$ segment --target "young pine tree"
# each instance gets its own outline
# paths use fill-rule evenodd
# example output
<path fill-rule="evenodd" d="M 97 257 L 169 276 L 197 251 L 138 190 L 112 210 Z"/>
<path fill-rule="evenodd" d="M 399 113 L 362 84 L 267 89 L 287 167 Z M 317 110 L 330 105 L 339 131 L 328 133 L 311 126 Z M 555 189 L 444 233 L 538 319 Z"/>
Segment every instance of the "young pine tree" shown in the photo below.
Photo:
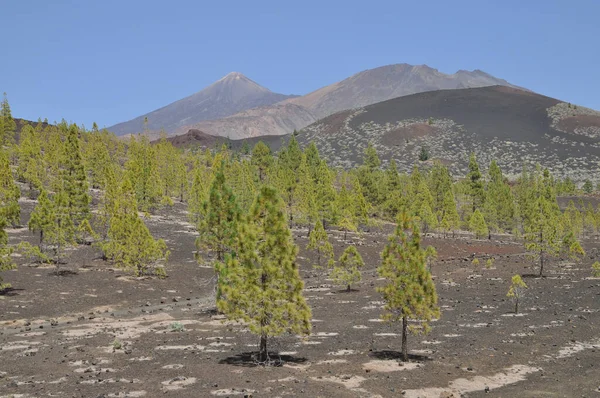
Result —
<path fill-rule="evenodd" d="M 0 105 L 0 118 L 2 121 L 0 133 L 0 146 L 7 145 L 11 145 L 15 142 L 15 138 L 16 124 L 12 116 L 11 109 L 7 98 L 7 94 L 4 92 L 4 98 Z"/>
<path fill-rule="evenodd" d="M 332 266 L 334 261 L 333 258 L 334 254 L 333 247 L 329 241 L 327 233 L 324 228 L 322 222 L 318 220 L 309 235 L 309 242 L 307 246 L 307 249 L 316 251 L 317 257 L 317 264 L 314 265 L 315 268 L 322 268 L 322 260 L 325 260 L 328 267 Z"/>
<path fill-rule="evenodd" d="M 560 252 L 562 244 L 562 230 L 559 220 L 559 211 L 555 199 L 553 203 L 547 199 L 544 195 L 540 195 L 529 209 L 530 209 L 525 226 L 525 232 L 524 236 L 525 248 L 533 257 L 539 258 L 540 269 L 539 276 L 543 276 L 543 273 L 546 257 L 556 257 Z"/>
<path fill-rule="evenodd" d="M 163 195 L 162 183 L 160 179 L 155 148 L 151 145 L 146 137 L 142 137 L 137 141 L 133 136 L 130 141 L 127 156 L 128 159 L 125 165 L 126 174 L 130 180 L 136 195 L 136 201 L 140 210 L 146 212 L 151 210 L 158 206 Z"/>
<path fill-rule="evenodd" d="M 251 160 L 252 164 L 258 169 L 258 178 L 261 182 L 265 180 L 267 172 L 273 164 L 274 160 L 271 150 L 266 144 L 261 141 L 259 141 L 254 147 L 252 151 Z"/>
<path fill-rule="evenodd" d="M 34 233 L 39 233 L 39 242 L 38 247 L 42 252 L 44 249 L 44 236 L 53 229 L 56 220 L 54 205 L 53 201 L 50 199 L 46 190 L 42 190 L 38 198 L 38 202 L 31 214 L 28 226 L 29 230 Z"/>
<path fill-rule="evenodd" d="M 20 191 L 14 180 L 10 167 L 8 156 L 5 150 L 0 147 L 0 216 L 10 225 L 17 226 L 20 222 L 20 206 L 18 202 L 20 195 Z"/>
<path fill-rule="evenodd" d="M 199 249 L 207 249 L 215 253 L 217 261 L 223 261 L 225 254 L 233 249 L 237 233 L 237 227 L 240 217 L 240 210 L 235 196 L 226 183 L 223 169 L 225 164 L 221 163 L 220 169 L 217 172 L 211 185 L 208 200 L 204 204 L 204 217 L 200 219 L 198 226 L 199 236 L 196 241 L 196 245 Z"/>
<path fill-rule="evenodd" d="M 477 208 L 472 215 L 469 221 L 469 228 L 475 235 L 477 239 L 481 239 L 488 236 L 489 232 L 488 227 L 482 213 Z"/>
<path fill-rule="evenodd" d="M 341 255 L 337 263 L 332 270 L 331 277 L 334 281 L 335 284 L 347 287 L 347 291 L 351 291 L 351 285 L 359 282 L 363 279 L 360 270 L 364 265 L 364 261 L 355 246 L 348 246 Z"/>
<path fill-rule="evenodd" d="M 5 218 L 0 214 L 0 272 L 8 270 L 15 268 L 15 265 L 12 260 L 11 255 L 13 250 L 8 244 L 8 238 L 7 234 L 4 229 L 6 228 L 7 222 Z M 4 283 L 2 278 L 0 275 L 0 292 L 12 286 L 8 283 Z"/>
<path fill-rule="evenodd" d="M 217 268 L 225 268 L 226 272 L 220 271 L 221 294 L 217 303 L 218 308 L 231 320 L 241 320 L 246 322 L 251 332 L 260 336 L 259 361 L 264 363 L 269 359 L 268 348 L 268 338 L 288 332 L 300 334 L 310 334 L 311 311 L 302 294 L 303 286 L 296 263 L 297 247 L 293 242 L 283 211 L 283 205 L 275 189 L 264 186 L 260 191 L 246 221 L 240 225 L 236 255 L 226 254 L 224 263 L 218 263 Z"/>
<path fill-rule="evenodd" d="M 429 329 L 427 322 L 434 318 L 439 317 L 439 310 L 436 289 L 426 265 L 427 259 L 426 250 L 421 247 L 420 239 L 420 233 L 416 224 L 409 216 L 404 213 L 399 216 L 399 221 L 394 234 L 390 238 L 382 254 L 382 263 L 378 269 L 378 274 L 386 280 L 386 285 L 377 290 L 383 294 L 386 312 L 382 319 L 392 322 L 402 321 L 402 356 L 404 361 L 408 361 L 407 337 L 409 319 L 418 319 L 421 323 L 420 330 L 425 334 Z"/>
<path fill-rule="evenodd" d="M 512 282 L 509 290 L 506 297 L 512 298 L 515 304 L 515 314 L 517 314 L 519 309 L 519 301 L 522 297 L 527 286 L 522 279 L 520 275 L 514 275 L 512 278 Z"/>
<path fill-rule="evenodd" d="M 68 204 L 70 217 L 75 226 L 79 226 L 82 221 L 89 218 L 89 209 L 91 198 L 88 192 L 88 187 L 87 178 L 82 159 L 80 147 L 79 130 L 76 125 L 71 125 L 68 131 L 67 138 L 64 144 L 63 163 L 64 161 L 61 177 L 64 192 L 68 199 Z"/>
<path fill-rule="evenodd" d="M 53 201 L 54 217 L 54 221 L 50 229 L 45 232 L 44 239 L 47 243 L 53 247 L 54 253 L 54 260 L 56 267 L 55 272 L 59 273 L 60 266 L 63 261 L 66 248 L 75 244 L 75 226 L 71 217 L 71 209 L 69 197 L 67 193 L 64 189 L 60 189 L 54 196 Z"/>
<path fill-rule="evenodd" d="M 115 202 L 108 232 L 108 240 L 102 246 L 106 258 L 110 259 L 116 266 L 132 273 L 137 276 L 153 273 L 159 276 L 166 276 L 164 269 L 156 266 L 158 262 L 167 261 L 169 252 L 163 239 L 155 240 L 138 214 L 136 199 L 130 180 L 126 178 L 121 185 L 118 198 Z"/>
<path fill-rule="evenodd" d="M 481 173 L 474 153 L 471 153 L 469 160 L 469 171 L 467 175 L 467 179 L 469 184 L 469 193 L 471 201 L 472 211 L 473 212 L 483 207 L 485 200 L 485 193 L 483 181 Z"/>

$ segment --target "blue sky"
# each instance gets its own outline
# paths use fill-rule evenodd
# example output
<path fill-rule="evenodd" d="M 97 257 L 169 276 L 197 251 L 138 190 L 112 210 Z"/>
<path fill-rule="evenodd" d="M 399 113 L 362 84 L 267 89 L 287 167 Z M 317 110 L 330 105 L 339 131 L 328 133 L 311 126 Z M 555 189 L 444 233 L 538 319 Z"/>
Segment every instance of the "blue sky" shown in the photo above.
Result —
<path fill-rule="evenodd" d="M 0 0 L 0 26 L 3 36 L 0 63 L 0 92 L 6 90 L 15 116 L 31 119 L 68 120 L 90 127 L 93 120 L 103 127 L 130 119 L 198 91 L 229 72 L 238 71 L 275 92 L 304 94 L 369 68 L 396 63 L 426 64 L 450 74 L 459 69 L 479 69 L 540 93 L 600 110 L 600 52 L 597 41 L 600 36 L 600 0 L 404 1 L 303 0 L 299 1 L 87 0 Z"/>

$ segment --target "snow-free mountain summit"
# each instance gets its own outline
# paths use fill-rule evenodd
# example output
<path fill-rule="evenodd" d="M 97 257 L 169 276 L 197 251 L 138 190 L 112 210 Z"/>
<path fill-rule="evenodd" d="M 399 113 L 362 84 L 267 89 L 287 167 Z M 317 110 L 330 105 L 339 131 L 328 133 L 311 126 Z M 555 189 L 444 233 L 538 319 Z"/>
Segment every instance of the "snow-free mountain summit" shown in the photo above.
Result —
<path fill-rule="evenodd" d="M 192 125 L 202 121 L 222 118 L 252 108 L 273 104 L 296 96 L 275 93 L 264 87 L 238 72 L 231 72 L 211 85 L 196 93 L 158 109 L 125 122 L 107 128 L 118 135 L 142 132 L 144 119 L 148 117 L 148 129 L 152 131 L 161 131 L 172 132 L 185 125 Z"/>

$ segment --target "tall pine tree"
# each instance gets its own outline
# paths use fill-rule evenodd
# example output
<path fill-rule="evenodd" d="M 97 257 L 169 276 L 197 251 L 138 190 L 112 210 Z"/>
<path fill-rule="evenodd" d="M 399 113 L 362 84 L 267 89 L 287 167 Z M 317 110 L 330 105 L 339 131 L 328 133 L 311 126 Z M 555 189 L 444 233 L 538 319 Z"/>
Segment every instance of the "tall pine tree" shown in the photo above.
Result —
<path fill-rule="evenodd" d="M 268 338 L 288 332 L 300 334 L 310 334 L 311 310 L 302 294 L 303 286 L 296 263 L 298 248 L 294 243 L 283 212 L 283 205 L 275 189 L 263 186 L 245 222 L 241 225 L 238 239 L 238 249 L 235 256 L 227 254 L 224 263 L 218 263 L 218 268 L 227 268 L 220 281 L 222 293 L 217 302 L 218 307 L 229 319 L 245 321 L 251 332 L 260 336 L 258 361 L 263 362 L 269 361 Z"/>

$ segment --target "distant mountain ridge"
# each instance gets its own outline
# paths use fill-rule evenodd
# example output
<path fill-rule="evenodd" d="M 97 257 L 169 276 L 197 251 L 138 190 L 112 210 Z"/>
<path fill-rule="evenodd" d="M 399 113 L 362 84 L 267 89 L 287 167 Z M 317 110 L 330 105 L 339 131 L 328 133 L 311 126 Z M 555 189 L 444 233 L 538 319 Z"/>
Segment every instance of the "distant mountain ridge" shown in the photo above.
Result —
<path fill-rule="evenodd" d="M 364 106 L 402 96 L 428 91 L 501 85 L 518 88 L 505 80 L 494 77 L 480 70 L 468 71 L 460 70 L 453 74 L 445 74 L 426 65 L 394 64 L 363 71 L 341 81 L 324 87 L 302 96 L 289 96 L 274 93 L 252 81 L 240 73 L 233 72 L 196 94 L 134 119 L 108 128 L 119 135 L 142 131 L 144 117 L 148 116 L 149 123 L 148 128 L 155 133 L 162 128 L 170 135 L 181 135 L 192 129 L 201 131 L 209 135 L 238 139 L 270 135 L 285 135 L 302 128 L 322 118 L 340 111 Z"/>
<path fill-rule="evenodd" d="M 144 119 L 148 117 L 148 129 L 155 132 L 163 129 L 169 133 L 185 125 L 191 125 L 202 121 L 222 118 L 252 108 L 273 104 L 296 96 L 275 93 L 257 83 L 238 72 L 232 72 L 199 92 L 126 122 L 120 123 L 110 127 L 107 129 L 119 135 L 143 132 Z"/>

